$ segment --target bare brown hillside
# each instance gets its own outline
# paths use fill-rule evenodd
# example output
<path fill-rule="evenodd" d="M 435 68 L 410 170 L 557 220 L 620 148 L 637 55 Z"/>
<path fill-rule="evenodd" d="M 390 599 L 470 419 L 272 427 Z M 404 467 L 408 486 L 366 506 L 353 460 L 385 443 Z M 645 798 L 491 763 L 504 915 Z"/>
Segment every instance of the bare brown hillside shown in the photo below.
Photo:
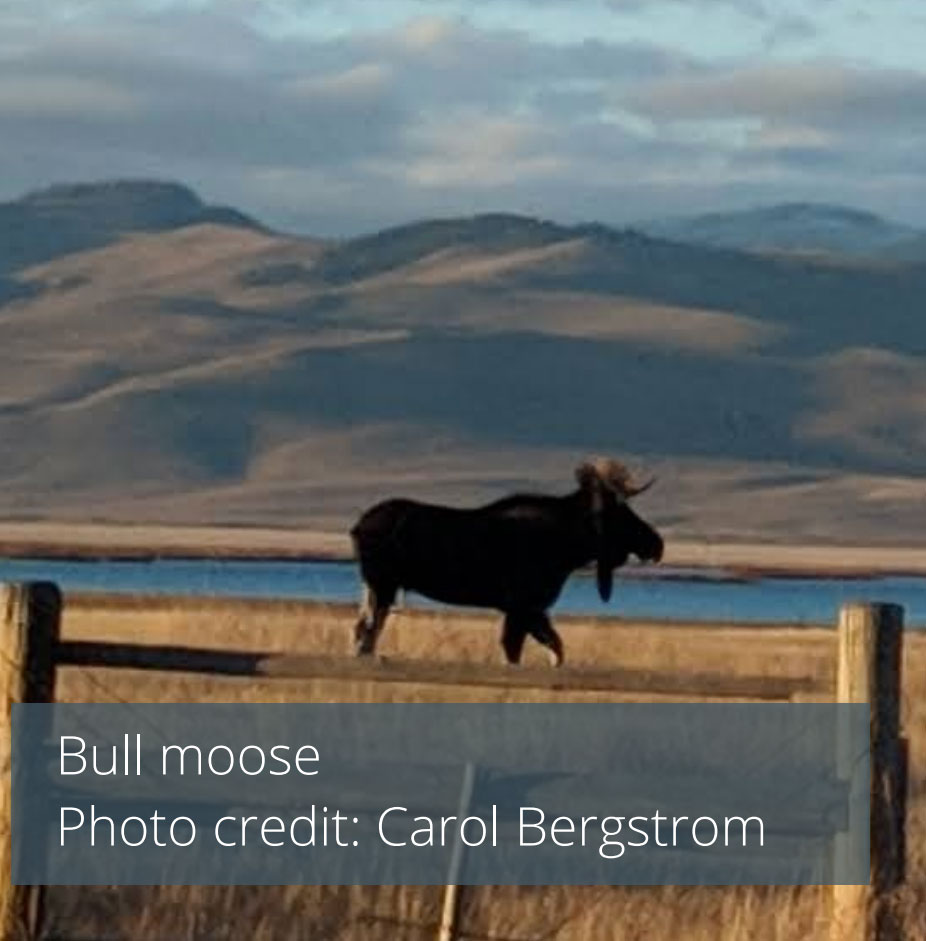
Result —
<path fill-rule="evenodd" d="M 671 243 L 595 227 L 566 228 L 516 217 L 495 216 L 416 225 L 341 244 L 283 236 L 232 220 L 208 218 L 155 231 L 119 230 L 105 243 L 18 268 L 6 275 L 16 289 L 0 308 L 0 441 L 0 513 L 3 517 L 200 524 L 262 524 L 340 530 L 367 501 L 398 492 L 461 503 L 483 500 L 517 488 L 567 488 L 576 458 L 590 451 L 618 454 L 659 473 L 662 485 L 647 496 L 646 512 L 678 538 L 926 544 L 926 370 L 926 328 L 920 316 L 926 279 L 923 266 L 848 265 L 756 256 Z"/>

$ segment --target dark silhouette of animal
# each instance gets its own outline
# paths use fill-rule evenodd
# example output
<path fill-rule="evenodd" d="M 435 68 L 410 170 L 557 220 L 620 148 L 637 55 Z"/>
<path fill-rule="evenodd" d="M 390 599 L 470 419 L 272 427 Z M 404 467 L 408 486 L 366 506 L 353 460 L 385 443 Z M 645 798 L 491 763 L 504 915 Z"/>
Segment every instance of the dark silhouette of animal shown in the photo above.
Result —
<path fill-rule="evenodd" d="M 390 499 L 367 510 L 351 530 L 365 588 L 364 600 L 354 634 L 357 655 L 372 654 L 398 590 L 410 590 L 437 601 L 455 605 L 495 608 L 504 614 L 501 642 L 508 663 L 518 664 L 528 634 L 547 647 L 556 667 L 564 661 L 563 643 L 547 615 L 571 573 L 595 560 L 599 594 L 605 602 L 611 597 L 614 569 L 624 564 L 632 553 L 642 561 L 659 562 L 663 553 L 663 539 L 630 508 L 628 501 L 654 483 L 636 486 L 625 466 L 616 460 L 600 459 L 582 464 L 576 470 L 578 489 L 566 496 L 514 495 L 475 509 L 459 509 L 402 499 Z"/>

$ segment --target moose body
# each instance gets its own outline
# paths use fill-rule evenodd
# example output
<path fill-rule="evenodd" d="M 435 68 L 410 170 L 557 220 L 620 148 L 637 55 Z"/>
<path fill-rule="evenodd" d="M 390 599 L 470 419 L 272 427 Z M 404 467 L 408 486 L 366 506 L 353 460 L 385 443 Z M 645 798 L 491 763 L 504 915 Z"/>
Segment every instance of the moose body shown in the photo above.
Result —
<path fill-rule="evenodd" d="M 544 610 L 554 603 L 570 573 L 593 558 L 594 548 L 581 527 L 576 527 L 569 506 L 553 497 L 515 496 L 475 509 L 458 509 L 403 500 L 389 500 L 368 511 L 354 530 L 366 584 L 403 588 L 449 604 L 494 608 L 505 611 L 512 605 Z"/>
<path fill-rule="evenodd" d="M 580 488 L 567 496 L 515 495 L 478 508 L 459 509 L 402 499 L 390 499 L 367 510 L 351 531 L 367 593 L 355 633 L 358 654 L 372 654 L 398 590 L 411 590 L 437 601 L 455 605 L 495 608 L 505 615 L 501 644 L 509 663 L 518 663 L 527 634 L 547 646 L 557 666 L 564 658 L 563 644 L 545 612 L 555 603 L 570 573 L 595 560 L 598 568 L 598 587 L 604 601 L 610 597 L 613 569 L 623 564 L 631 553 L 645 560 L 658 561 L 664 548 L 660 536 L 628 507 L 626 499 L 645 488 L 632 489 L 625 471 L 616 461 L 582 465 L 577 472 Z"/>

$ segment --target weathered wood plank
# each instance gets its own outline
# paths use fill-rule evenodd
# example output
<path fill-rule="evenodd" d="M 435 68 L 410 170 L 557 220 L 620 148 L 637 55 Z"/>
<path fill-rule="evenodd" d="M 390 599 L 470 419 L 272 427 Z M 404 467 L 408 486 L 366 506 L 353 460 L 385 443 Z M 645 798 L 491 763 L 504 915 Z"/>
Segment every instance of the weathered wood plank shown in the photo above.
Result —
<path fill-rule="evenodd" d="M 176 646 L 156 646 L 75 641 L 59 643 L 54 654 L 58 664 L 91 667 L 112 667 L 246 677 L 339 680 L 538 689 L 556 691 L 619 692 L 757 700 L 786 701 L 795 694 L 820 692 L 822 683 L 815 677 L 732 676 L 715 673 L 619 669 L 597 670 L 565 667 L 561 669 L 499 666 L 483 664 L 275 654 L 211 650 Z"/>

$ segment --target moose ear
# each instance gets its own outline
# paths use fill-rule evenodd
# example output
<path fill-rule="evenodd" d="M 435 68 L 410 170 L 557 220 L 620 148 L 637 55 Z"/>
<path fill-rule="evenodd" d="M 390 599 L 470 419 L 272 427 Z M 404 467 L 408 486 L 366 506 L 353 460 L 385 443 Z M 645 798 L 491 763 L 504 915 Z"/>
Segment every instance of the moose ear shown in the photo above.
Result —
<path fill-rule="evenodd" d="M 598 543 L 597 552 L 597 584 L 599 594 L 603 602 L 609 601 L 612 593 L 613 585 L 613 566 L 607 541 L 605 515 L 608 496 L 602 484 L 600 474 L 593 464 L 586 462 L 577 467 L 575 474 L 580 487 L 591 495 L 590 503 L 591 517 Z"/>
<path fill-rule="evenodd" d="M 594 466 L 589 462 L 584 462 L 575 469 L 575 477 L 577 482 L 582 489 L 590 489 L 600 484 L 600 478 L 598 473 Z"/>

